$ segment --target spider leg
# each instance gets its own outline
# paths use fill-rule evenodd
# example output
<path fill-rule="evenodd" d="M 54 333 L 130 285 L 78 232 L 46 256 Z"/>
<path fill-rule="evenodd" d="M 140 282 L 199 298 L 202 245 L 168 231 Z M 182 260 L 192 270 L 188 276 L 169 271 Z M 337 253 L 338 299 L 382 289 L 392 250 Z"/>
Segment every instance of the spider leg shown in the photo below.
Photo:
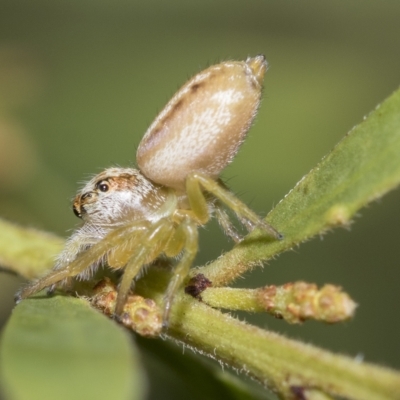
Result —
<path fill-rule="evenodd" d="M 205 197 L 201 193 L 201 187 L 213 195 L 236 213 L 239 219 L 244 222 L 247 220 L 252 224 L 261 228 L 268 232 L 277 239 L 281 239 L 284 237 L 270 225 L 261 219 L 232 193 L 228 190 L 224 188 L 217 182 L 203 173 L 195 172 L 188 175 L 186 182 L 188 197 L 191 208 L 201 221 L 204 216 L 206 211 L 205 206 L 207 205 Z M 246 223 L 245 226 L 250 228 L 253 226 Z"/>
<path fill-rule="evenodd" d="M 101 240 L 86 251 L 81 253 L 70 263 L 58 269 L 53 269 L 46 275 L 22 287 L 15 295 L 15 300 L 17 303 L 26 298 L 38 292 L 47 287 L 54 285 L 67 278 L 73 277 L 81 273 L 92 264 L 98 262 L 113 247 L 121 242 L 121 238 L 129 234 L 132 234 L 141 230 L 147 229 L 150 223 L 146 221 L 138 221 L 126 226 L 118 228 L 108 234 Z"/>
<path fill-rule="evenodd" d="M 36 293 L 49 286 L 51 286 L 69 277 L 70 275 L 68 268 L 63 268 L 65 269 L 53 270 L 45 276 L 26 285 L 21 288 L 15 295 L 14 299 L 17 304 L 22 300 Z"/>
<path fill-rule="evenodd" d="M 62 269 L 76 259 L 79 254 L 90 247 L 97 243 L 106 235 L 106 231 L 89 223 L 85 224 L 79 229 L 68 239 L 62 252 L 57 257 L 55 265 L 53 266 L 53 270 L 57 270 Z M 62 280 L 62 287 L 69 289 L 73 287 L 73 279 L 70 277 Z M 47 287 L 47 295 L 53 294 L 59 283 L 53 284 Z"/>
<path fill-rule="evenodd" d="M 101 227 L 98 227 L 90 223 L 85 223 L 83 226 L 73 233 L 73 234 L 66 242 L 64 248 L 61 253 L 57 257 L 56 262 L 53 269 L 61 269 L 66 265 L 72 262 L 76 258 L 78 254 L 97 243 L 103 238 L 105 237 L 108 232 L 107 230 Z"/>
<path fill-rule="evenodd" d="M 237 232 L 235 228 L 231 222 L 228 215 L 224 209 L 222 209 L 218 204 L 215 209 L 215 214 L 219 224 L 227 236 L 229 236 L 235 243 L 239 243 L 242 239 L 241 235 Z"/>
<path fill-rule="evenodd" d="M 163 329 L 167 328 L 171 308 L 174 297 L 177 291 L 181 286 L 186 277 L 196 255 L 198 250 L 198 228 L 196 223 L 189 218 L 185 218 L 176 230 L 174 236 L 176 241 L 181 243 L 184 247 L 184 253 L 179 263 L 175 268 L 173 276 L 168 286 L 164 299 L 163 324 Z"/>
<path fill-rule="evenodd" d="M 153 260 L 162 253 L 174 230 L 174 225 L 170 219 L 166 218 L 162 218 L 152 226 L 148 227 L 148 230 L 142 234 L 134 255 L 129 261 L 126 266 L 124 272 L 118 291 L 117 300 L 114 313 L 117 317 L 121 316 L 125 304 L 132 284 L 133 279 L 137 276 L 143 266 Z"/>

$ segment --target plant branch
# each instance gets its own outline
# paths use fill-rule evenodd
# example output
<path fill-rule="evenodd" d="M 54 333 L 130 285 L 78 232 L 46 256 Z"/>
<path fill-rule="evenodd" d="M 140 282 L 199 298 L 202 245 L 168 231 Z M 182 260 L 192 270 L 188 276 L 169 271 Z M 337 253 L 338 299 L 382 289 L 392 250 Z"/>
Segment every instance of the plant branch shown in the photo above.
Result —
<path fill-rule="evenodd" d="M 19 226 L 6 221 L 0 218 L 0 266 L 4 269 L 11 271 L 27 279 L 31 279 L 36 278 L 48 270 L 52 268 L 56 256 L 62 249 L 64 245 L 64 240 L 56 235 L 34 229 Z"/>
<path fill-rule="evenodd" d="M 295 392 L 300 390 L 307 394 L 307 399 L 324 398 L 331 395 L 360 400 L 371 398 L 378 400 L 400 399 L 400 374 L 395 371 L 365 363 L 340 355 L 336 355 L 313 346 L 304 344 L 247 324 L 208 306 L 181 292 L 177 297 L 173 307 L 167 336 L 203 354 L 251 376 L 267 387 L 279 393 L 283 398 L 296 399 Z M 153 268 L 137 285 L 136 292 L 145 298 L 154 299 L 162 307 L 165 290 L 171 275 L 162 269 Z M 149 325 L 154 326 L 154 313 L 149 320 Z M 128 321 L 137 319 L 134 313 Z M 142 304 L 143 300 L 139 298 L 137 303 Z M 105 290 L 110 293 L 110 287 Z"/>
<path fill-rule="evenodd" d="M 300 323 L 308 319 L 334 323 L 347 320 L 353 317 L 357 306 L 347 293 L 343 292 L 340 287 L 332 285 L 325 285 L 319 290 L 316 285 L 300 281 L 279 286 L 272 285 L 256 289 L 242 289 L 225 287 L 209 288 L 201 294 L 201 300 L 205 303 L 214 308 L 221 308 L 231 310 L 239 310 L 251 312 L 267 312 L 278 318 L 282 318 L 291 323 Z"/>

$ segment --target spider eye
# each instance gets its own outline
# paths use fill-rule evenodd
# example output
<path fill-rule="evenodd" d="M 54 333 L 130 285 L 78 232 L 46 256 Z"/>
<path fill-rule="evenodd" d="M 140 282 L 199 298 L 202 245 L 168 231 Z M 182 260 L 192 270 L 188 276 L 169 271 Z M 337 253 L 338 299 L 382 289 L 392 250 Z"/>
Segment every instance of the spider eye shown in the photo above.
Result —
<path fill-rule="evenodd" d="M 103 180 L 103 181 L 98 182 L 96 186 L 98 187 L 96 188 L 102 192 L 107 192 L 109 189 L 109 183 L 107 181 Z"/>
<path fill-rule="evenodd" d="M 76 205 L 74 204 L 72 208 L 74 213 L 78 218 L 82 218 L 82 214 Z"/>

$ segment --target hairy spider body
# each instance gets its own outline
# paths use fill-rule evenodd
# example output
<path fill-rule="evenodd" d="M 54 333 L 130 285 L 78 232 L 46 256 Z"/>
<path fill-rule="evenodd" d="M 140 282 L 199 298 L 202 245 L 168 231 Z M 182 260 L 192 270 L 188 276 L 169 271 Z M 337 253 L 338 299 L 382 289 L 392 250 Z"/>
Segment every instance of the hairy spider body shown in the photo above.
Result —
<path fill-rule="evenodd" d="M 144 266 L 152 262 L 163 254 L 171 258 L 181 254 L 165 296 L 163 322 L 167 324 L 174 295 L 183 282 L 198 250 L 198 227 L 206 224 L 214 214 L 226 234 L 237 242 L 241 240 L 222 205 L 232 210 L 249 231 L 258 226 L 277 238 L 281 237 L 277 231 L 261 219 L 217 180 L 220 173 L 234 157 L 243 141 L 257 111 L 261 96 L 262 82 L 267 66 L 264 56 L 258 56 L 242 62 L 226 62 L 211 67 L 196 75 L 177 92 L 144 135 L 137 152 L 137 162 L 140 170 L 129 168 L 109 168 L 93 178 L 78 193 L 73 203 L 74 213 L 83 220 L 83 225 L 69 238 L 52 271 L 43 277 L 26 285 L 16 295 L 17 302 L 47 287 L 53 290 L 57 285 L 65 283 L 74 278 L 89 279 L 99 264 L 105 264 L 114 269 L 124 269 L 118 292 L 115 315 L 120 316 L 133 282 Z"/>

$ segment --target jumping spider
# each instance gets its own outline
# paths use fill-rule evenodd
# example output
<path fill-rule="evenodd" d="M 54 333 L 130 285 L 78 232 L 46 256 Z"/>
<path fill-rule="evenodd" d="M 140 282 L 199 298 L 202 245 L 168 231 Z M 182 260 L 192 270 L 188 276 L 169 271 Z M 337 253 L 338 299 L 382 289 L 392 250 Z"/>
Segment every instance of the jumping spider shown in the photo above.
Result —
<path fill-rule="evenodd" d="M 232 210 L 249 232 L 256 226 L 262 228 L 278 240 L 282 237 L 275 229 L 262 220 L 227 189 L 218 179 L 219 174 L 234 158 L 256 114 L 260 102 L 263 78 L 268 65 L 262 55 L 239 62 L 231 61 L 212 66 L 196 75 L 179 90 L 157 117 L 144 136 L 137 150 L 137 163 L 140 170 L 129 168 L 109 168 L 90 180 L 77 195 L 73 203 L 73 211 L 83 222 L 83 226 L 74 232 L 67 242 L 65 248 L 58 257 L 54 268 L 45 276 L 28 284 L 17 293 L 15 300 L 19 301 L 47 287 L 51 292 L 57 286 L 66 284 L 75 278 L 89 279 L 98 266 L 105 264 L 114 269 L 124 269 L 118 292 L 115 315 L 120 316 L 133 282 L 144 266 L 152 262 L 163 254 L 170 258 L 182 254 L 165 295 L 163 317 L 164 326 L 167 325 L 171 307 L 175 293 L 181 286 L 198 250 L 198 227 L 205 225 L 214 214 L 225 233 L 236 242 L 241 240 L 222 205 Z"/>

